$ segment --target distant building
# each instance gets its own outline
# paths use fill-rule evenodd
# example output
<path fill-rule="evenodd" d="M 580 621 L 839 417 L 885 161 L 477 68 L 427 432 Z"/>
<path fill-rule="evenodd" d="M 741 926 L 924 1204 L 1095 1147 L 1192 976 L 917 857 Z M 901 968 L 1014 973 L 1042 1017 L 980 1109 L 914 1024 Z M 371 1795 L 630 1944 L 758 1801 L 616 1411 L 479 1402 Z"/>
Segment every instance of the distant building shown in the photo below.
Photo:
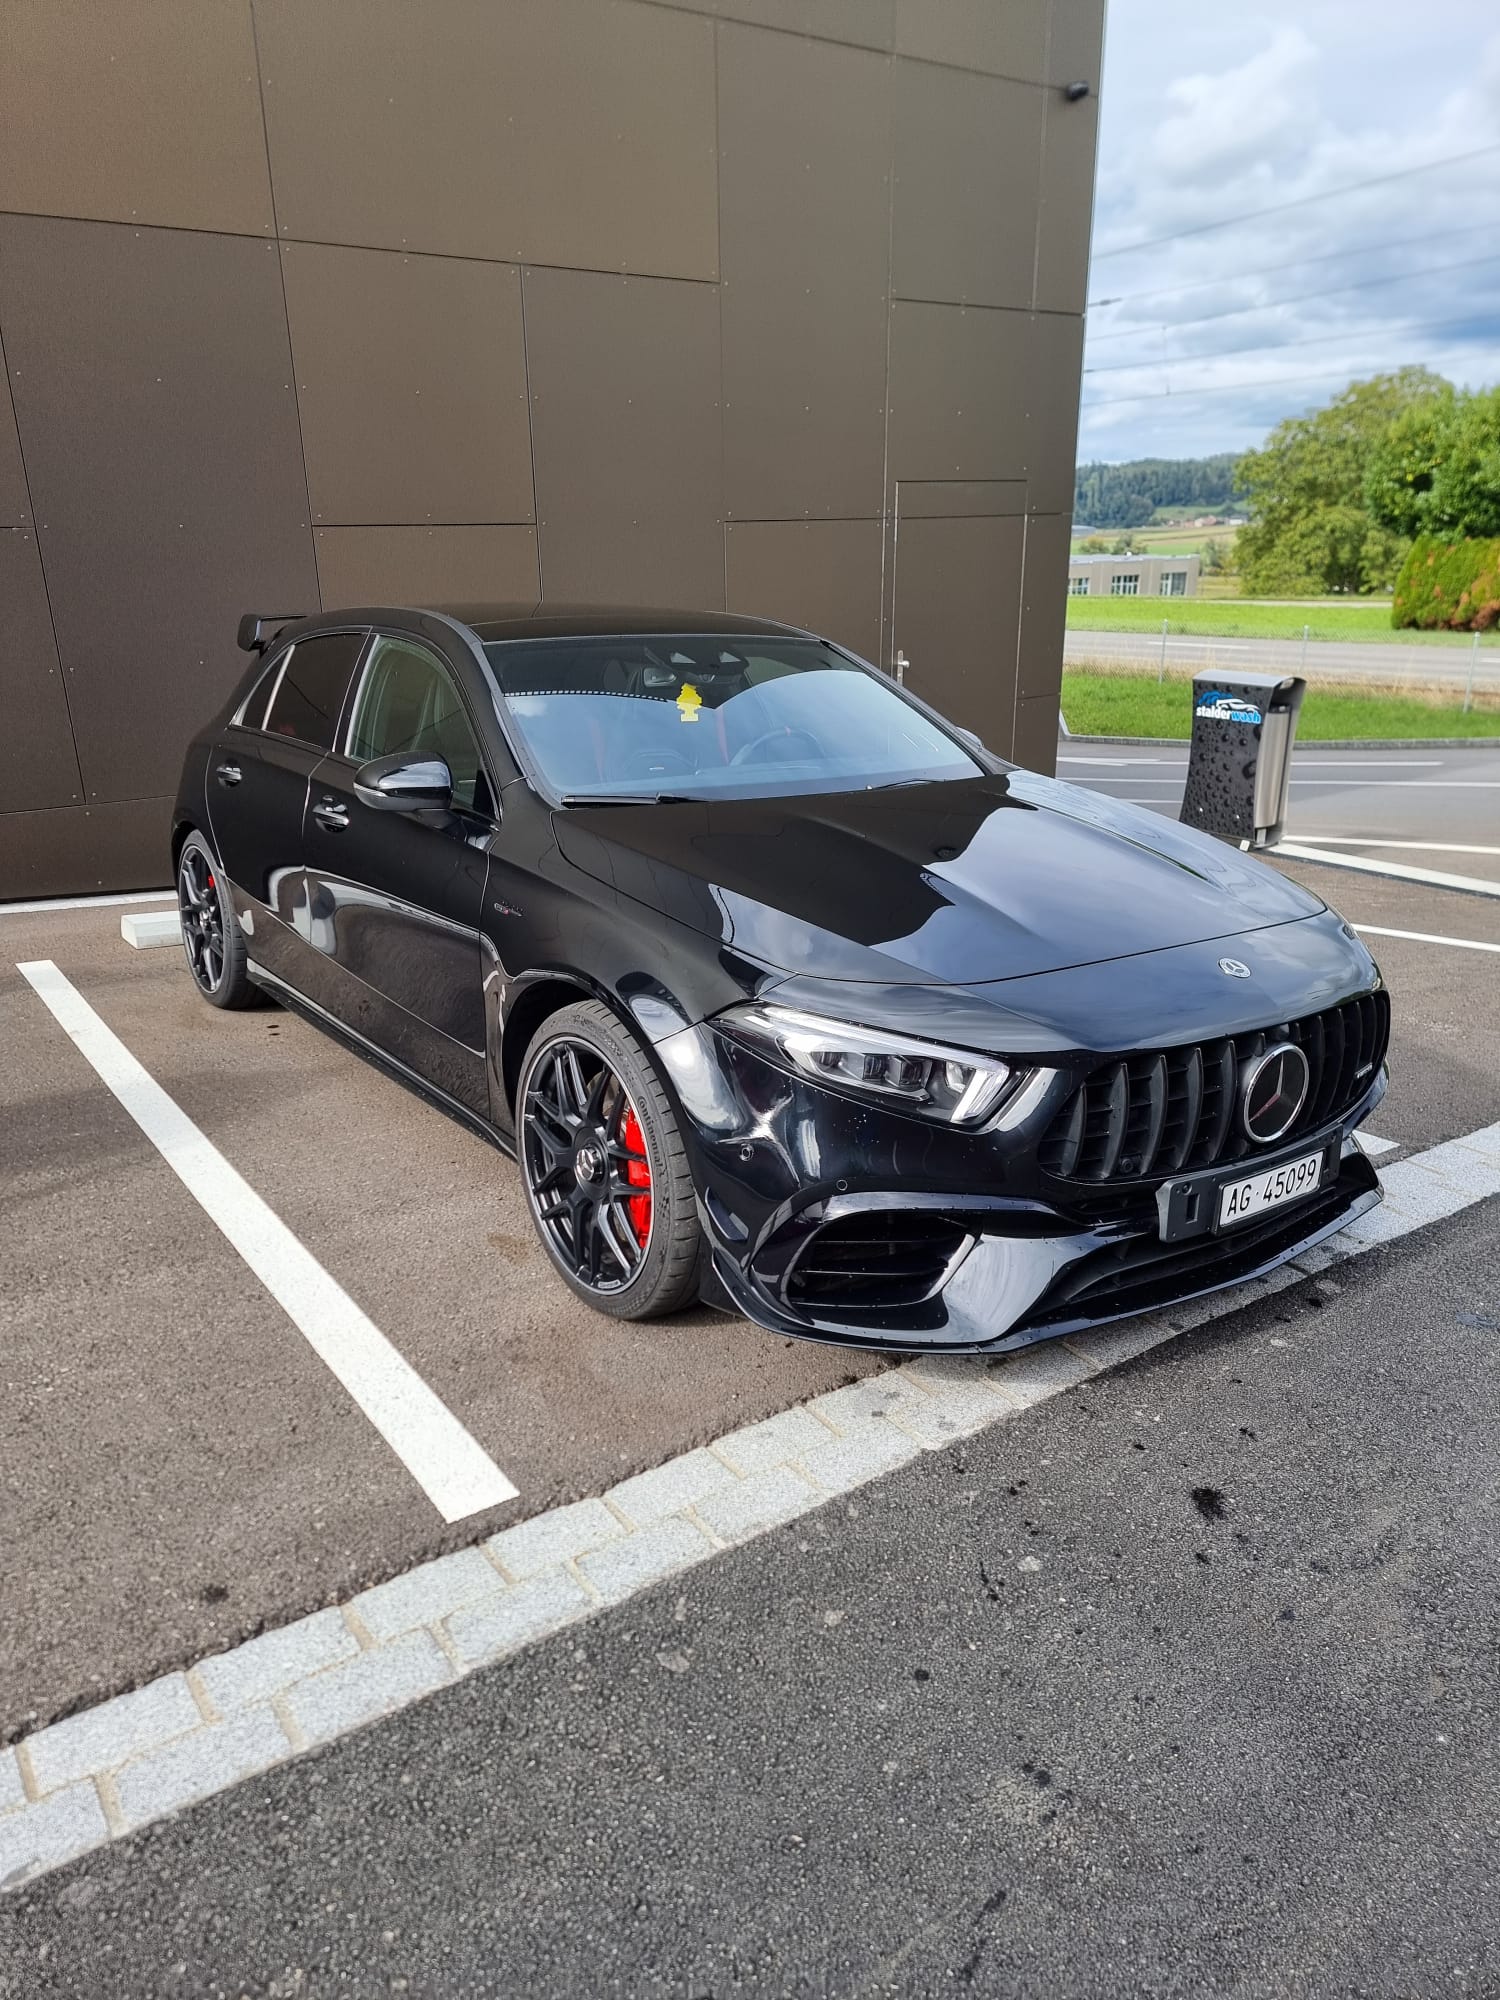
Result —
<path fill-rule="evenodd" d="M 1182 597 L 1197 594 L 1200 571 L 1200 557 L 1195 554 L 1186 556 L 1141 555 L 1137 556 L 1101 555 L 1071 557 L 1069 565 L 1068 596 Z"/>

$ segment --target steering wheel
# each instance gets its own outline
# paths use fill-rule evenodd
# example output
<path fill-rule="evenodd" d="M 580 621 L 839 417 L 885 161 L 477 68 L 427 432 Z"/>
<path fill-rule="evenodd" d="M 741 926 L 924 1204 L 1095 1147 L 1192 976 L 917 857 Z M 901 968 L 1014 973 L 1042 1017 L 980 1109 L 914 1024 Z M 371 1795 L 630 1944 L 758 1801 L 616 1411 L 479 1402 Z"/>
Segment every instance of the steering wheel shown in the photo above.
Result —
<path fill-rule="evenodd" d="M 782 727 L 769 730 L 743 745 L 730 760 L 731 767 L 754 761 L 775 761 L 769 758 L 759 758 L 756 754 L 771 744 L 782 746 L 800 741 L 815 759 L 824 756 L 823 747 L 816 737 L 807 729 Z"/>

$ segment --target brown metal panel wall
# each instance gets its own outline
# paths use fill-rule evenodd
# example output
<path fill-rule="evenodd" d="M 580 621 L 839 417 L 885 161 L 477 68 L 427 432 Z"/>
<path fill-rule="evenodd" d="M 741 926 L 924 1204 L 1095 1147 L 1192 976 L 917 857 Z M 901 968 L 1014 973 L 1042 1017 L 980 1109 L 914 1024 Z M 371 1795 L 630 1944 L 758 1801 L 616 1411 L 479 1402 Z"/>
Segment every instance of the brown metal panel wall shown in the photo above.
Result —
<path fill-rule="evenodd" d="M 1105 8 L 1101 0 L 1052 0 L 1048 20 L 1047 75 L 1051 82 L 1062 86 L 1074 81 L 1087 81 L 1098 91 L 1103 55 Z M 1073 217 L 1070 226 L 1077 228 L 1079 218 Z"/>
<path fill-rule="evenodd" d="M 730 518 L 783 519 L 811 515 L 876 517 L 880 514 L 884 441 L 890 95 L 890 63 L 869 52 L 729 25 L 719 29 L 720 192 L 722 221 L 725 498 Z"/>
<path fill-rule="evenodd" d="M 27 487 L 8 379 L 0 380 L 0 526 L 17 527 L 29 524 L 32 518 L 29 492 Z M 0 369 L 7 377 L 9 369 Z"/>
<path fill-rule="evenodd" d="M 1027 308 L 1032 304 L 1038 199 L 1042 160 L 1043 88 L 924 62 L 898 61 L 895 65 L 895 156 L 892 290 L 900 298 Z"/>
<path fill-rule="evenodd" d="M 1028 470 L 1028 377 L 1033 339 L 1031 317 L 1024 312 L 897 301 L 891 307 L 890 402 L 890 469 L 894 480 L 991 480 L 1024 477 Z"/>
<path fill-rule="evenodd" d="M 1027 425 L 1027 461 L 1031 508 L 1042 513 L 1071 513 L 1073 495 L 1084 328 L 1081 315 L 1037 314 L 1030 325 L 1030 354 L 1026 365 Z"/>
<path fill-rule="evenodd" d="M 35 536 L 30 528 L 0 529 L 0 742 L 0 796 L 7 814 L 81 803 L 82 787 Z"/>
<path fill-rule="evenodd" d="M 329 607 L 374 604 L 441 605 L 505 602 L 534 604 L 540 594 L 535 529 L 526 526 L 364 527 L 319 527 L 314 538 L 323 603 Z"/>
<path fill-rule="evenodd" d="M 710 608 L 723 607 L 723 484 L 719 400 L 719 287 L 710 285 L 528 268 L 523 275 L 542 582 L 545 598 L 639 603 L 673 601 Z"/>
<path fill-rule="evenodd" d="M 1007 481 L 903 481 L 898 485 L 896 509 L 900 521 L 916 518 L 994 517 L 1025 514 L 1027 501 L 1027 486 L 1024 480 Z"/>
<path fill-rule="evenodd" d="M 1049 776 L 1054 775 L 1059 731 L 1059 707 L 1057 694 L 1025 698 L 1016 703 L 1011 747 L 1008 754 L 1016 763 Z"/>
<path fill-rule="evenodd" d="M 308 484 L 315 524 L 513 523 L 534 519 L 519 271 L 511 266 L 441 257 L 286 243 L 282 259 Z"/>
<path fill-rule="evenodd" d="M 681 5 L 715 17 L 888 52 L 893 45 L 896 0 L 664 0 L 664 4 Z"/>
<path fill-rule="evenodd" d="M 357 0 L 309 6 L 306 0 L 255 0 L 273 178 L 281 231 L 292 238 L 709 279 L 717 277 L 713 23 L 692 14 L 624 0 Z"/>
<path fill-rule="evenodd" d="M 171 800 L 160 798 L 45 811 L 0 814 L 0 900 L 169 887 L 172 876 L 169 844 Z"/>
<path fill-rule="evenodd" d="M 1049 0 L 896 0 L 896 52 L 959 67 L 1026 80 L 1041 80 L 1046 74 Z M 1091 0 L 1053 0 L 1053 7 L 1092 9 Z"/>
<path fill-rule="evenodd" d="M 9 0 L 0 32 L 0 185 L 5 209 L 270 236 L 273 226 L 248 0 L 136 0 L 100 6 L 99 0 Z"/>
<path fill-rule="evenodd" d="M 893 640 L 912 662 L 906 685 L 1005 755 L 1012 739 L 1025 517 L 1012 517 L 922 518 L 901 522 L 896 568 Z"/>
<path fill-rule="evenodd" d="M 1046 97 L 1037 234 L 1036 306 L 1040 309 L 1082 315 L 1086 299 L 1098 124 L 1098 103 L 1095 97 L 1073 105 L 1054 92 Z"/>
<path fill-rule="evenodd" d="M 998 749 L 1023 736 L 1046 762 L 1066 555 L 1096 111 L 1037 88 L 1098 76 L 1103 0 L 603 0 L 141 0 L 106 10 L 82 0 L 14 0 L 0 29 L 0 206 L 0 259 L 0 318 L 20 437 L 0 396 L 0 528 L 34 525 L 41 551 L 10 538 L 0 663 L 28 718 L 10 749 L 47 808 L 0 818 L 0 895 L 155 882 L 180 741 L 239 666 L 229 634 L 240 608 L 356 598 L 611 597 L 742 605 L 822 626 L 864 653 L 890 655 L 893 594 L 905 649 Z M 1014 655 L 994 634 L 1022 618 L 1020 707 Z M 1017 566 L 1022 482 L 1031 519 L 1024 579 Z M 281 238 L 298 367 L 292 361 L 275 228 Z M 309 480 L 321 515 L 314 564 Z M 902 490 L 901 576 L 892 531 Z"/>
<path fill-rule="evenodd" d="M 1022 598 L 1022 618 L 1017 691 L 1021 699 L 1047 694 L 1055 701 L 1059 690 L 1065 633 L 1067 576 L 1072 524 L 1069 515 L 1035 516 L 1028 521 L 1025 545 L 1025 565 Z"/>
<path fill-rule="evenodd" d="M 883 526 L 880 521 L 730 522 L 725 531 L 728 610 L 754 615 L 764 615 L 818 632 L 870 660 L 877 660 L 880 638 L 880 593 Z"/>
<path fill-rule="evenodd" d="M 175 791 L 186 736 L 221 699 L 242 663 L 233 646 L 234 617 L 249 604 L 295 609 L 318 601 L 275 245 L 243 238 L 12 216 L 0 218 L 0 313 L 61 660 L 88 800 L 160 797 Z"/>

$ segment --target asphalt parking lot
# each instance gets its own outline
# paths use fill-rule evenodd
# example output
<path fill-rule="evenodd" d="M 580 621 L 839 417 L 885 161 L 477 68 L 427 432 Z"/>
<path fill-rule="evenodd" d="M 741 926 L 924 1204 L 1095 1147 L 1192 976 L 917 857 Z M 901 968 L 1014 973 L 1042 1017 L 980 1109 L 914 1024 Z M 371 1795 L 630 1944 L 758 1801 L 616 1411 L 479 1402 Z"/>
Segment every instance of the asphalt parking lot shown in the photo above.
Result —
<path fill-rule="evenodd" d="M 869 1356 L 780 1340 L 736 1319 L 701 1311 L 659 1326 L 614 1325 L 572 1302 L 535 1247 L 510 1162 L 300 1019 L 280 1009 L 224 1016 L 201 1005 L 174 950 L 132 951 L 119 938 L 119 910 L 107 907 L 4 917 L 0 1033 L 10 1054 L 5 1083 L 7 1256 L 0 1274 L 6 1365 L 0 1432 L 8 1489 L 7 1618 L 0 1648 L 0 1725 L 11 1735 L 409 1567 L 412 1562 L 611 1482 L 875 1368 Z M 116 1035 L 371 1318 L 516 1489 L 519 1498 L 450 1526 L 77 1052 L 15 967 L 51 959 Z M 1410 1148 L 1458 1135 L 1500 1115 L 1500 1019 L 1492 954 L 1371 935 L 1397 997 L 1392 1091 L 1375 1124 L 1384 1137 Z M 1363 924 L 1500 945 L 1500 900 L 1300 863 L 1279 863 Z"/>
<path fill-rule="evenodd" d="M 1494 1326 L 1497 1203 L 1360 1262 L 1337 1283 L 1259 1302 L 1003 1425 L 493 1667 L 386 1722 L 95 1853 L 0 1900 L 0 1991 L 18 1996 L 279 1996 L 640 1996 L 640 2000 L 976 1995 L 1346 2000 L 1496 1993 L 1492 1836 L 1500 1804 L 1493 1574 L 1500 1437 Z"/>
<path fill-rule="evenodd" d="M 221 1016 L 199 1002 L 174 950 L 134 952 L 119 937 L 119 908 L 0 913 L 0 1041 L 10 1056 L 3 1079 L 5 1261 L 0 1266 L 0 1446 L 7 1514 L 0 1655 L 0 1734 L 6 1741 L 485 1536 L 880 1368 L 869 1356 L 785 1342 L 737 1320 L 701 1311 L 657 1326 L 615 1326 L 578 1307 L 552 1278 L 532 1240 L 510 1162 L 304 1022 L 280 1009 Z M 48 960 L 383 1333 L 517 1492 L 515 1498 L 449 1523 L 102 1083 L 16 967 Z M 1364 926 L 1396 996 L 1391 1092 L 1373 1127 L 1395 1149 L 1423 1149 L 1500 1119 L 1500 897 L 1279 858 L 1277 863 Z M 1493 1271 L 1493 1219 L 1488 1210 L 1443 1225 L 1467 1272 Z M 1489 788 L 1467 792 L 1465 847 L 1500 847 Z M 1397 1309 L 1396 1292 L 1364 1279 L 1358 1291 L 1368 1326 Z M 1354 834 L 1392 825 L 1377 794 Z M 1482 882 L 1485 854 L 1452 858 Z"/>

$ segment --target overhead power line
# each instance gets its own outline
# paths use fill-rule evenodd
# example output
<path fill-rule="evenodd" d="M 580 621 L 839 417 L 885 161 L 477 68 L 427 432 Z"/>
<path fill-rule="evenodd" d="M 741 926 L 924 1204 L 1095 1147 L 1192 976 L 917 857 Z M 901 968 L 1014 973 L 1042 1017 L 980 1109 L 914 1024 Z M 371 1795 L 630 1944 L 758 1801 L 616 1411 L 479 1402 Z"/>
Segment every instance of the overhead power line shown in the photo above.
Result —
<path fill-rule="evenodd" d="M 1123 397 L 1111 397 L 1083 403 L 1081 413 L 1085 414 L 1096 409 L 1149 400 L 1172 400 L 1185 401 L 1244 391 L 1274 388 L 1305 382 L 1319 382 L 1347 376 L 1347 367 L 1341 366 L 1309 374 L 1274 378 L 1249 378 L 1201 389 L 1156 391 Z"/>
<path fill-rule="evenodd" d="M 1096 254 L 1092 261 L 1096 263 L 1273 215 L 1316 204 L 1375 187 L 1389 184 L 1443 168 L 1466 163 L 1500 152 L 1500 141 L 1463 154 L 1432 161 L 1319 193 L 1307 195 L 1153 238 L 1144 239 Z"/>
<path fill-rule="evenodd" d="M 1500 261 L 1500 254 L 1476 258 L 1464 258 L 1433 266 L 1411 268 L 1381 277 L 1357 281 L 1334 287 L 1322 287 L 1312 293 L 1296 294 L 1254 305 L 1231 308 L 1170 322 L 1143 322 L 1135 326 L 1111 329 L 1090 337 L 1090 345 L 1150 333 L 1163 324 L 1174 328 L 1198 325 L 1227 318 L 1266 312 L 1282 307 L 1337 296 L 1356 290 L 1380 288 L 1457 270 L 1472 270 Z"/>
<path fill-rule="evenodd" d="M 1392 336 L 1392 323 L 1384 322 L 1364 327 L 1351 328 L 1279 343 L 1262 342 L 1235 348 L 1155 357 L 1136 362 L 1084 368 L 1085 375 L 1192 366 L 1246 353 L 1276 353 L 1313 344 L 1325 344 L 1336 341 L 1355 341 L 1370 335 Z M 1406 321 L 1402 323 L 1402 333 L 1422 331 L 1433 332 L 1446 328 L 1470 325 L 1473 314 L 1460 317 L 1425 321 Z M 1500 345 L 1500 328 L 1495 328 L 1485 336 L 1494 344 Z"/>
<path fill-rule="evenodd" d="M 1359 245 L 1346 249 L 1325 251 L 1289 262 L 1247 271 L 1235 270 L 1216 277 L 1147 291 L 1088 301 L 1087 310 L 1093 310 L 1204 289 L 1211 289 L 1261 276 L 1272 275 L 1309 265 L 1318 265 L 1356 255 L 1375 255 L 1421 245 L 1455 234 L 1472 234 L 1475 225 L 1471 219 L 1450 228 L 1425 232 L 1421 235 L 1383 243 Z"/>

